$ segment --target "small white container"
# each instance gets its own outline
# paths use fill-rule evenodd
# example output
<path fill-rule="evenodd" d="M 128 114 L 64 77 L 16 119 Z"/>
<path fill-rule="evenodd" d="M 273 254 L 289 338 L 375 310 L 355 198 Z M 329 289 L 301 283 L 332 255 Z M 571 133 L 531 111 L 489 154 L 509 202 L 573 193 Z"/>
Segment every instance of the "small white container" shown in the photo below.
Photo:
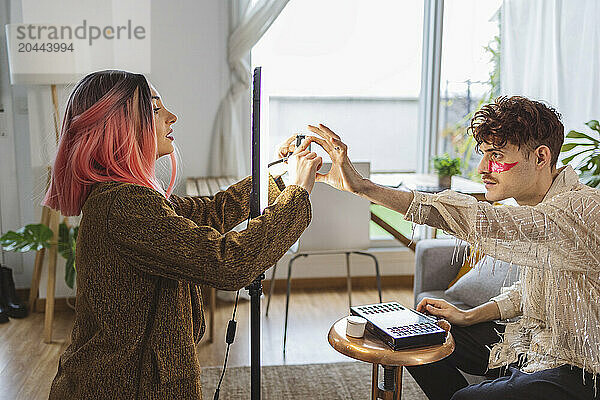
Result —
<path fill-rule="evenodd" d="M 358 338 L 362 338 L 364 335 L 365 328 L 367 320 L 361 317 L 357 316 L 348 316 L 347 319 L 347 326 L 346 335 L 351 337 Z"/>

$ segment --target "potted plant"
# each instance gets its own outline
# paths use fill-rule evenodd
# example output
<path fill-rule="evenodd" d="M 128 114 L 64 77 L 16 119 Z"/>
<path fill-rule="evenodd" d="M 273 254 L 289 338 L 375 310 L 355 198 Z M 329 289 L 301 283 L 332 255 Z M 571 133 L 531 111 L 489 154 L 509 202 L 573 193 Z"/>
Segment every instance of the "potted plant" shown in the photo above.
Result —
<path fill-rule="evenodd" d="M 29 224 L 15 231 L 9 231 L 0 237 L 0 244 L 3 248 L 3 250 L 20 252 L 37 251 L 41 249 L 50 247 L 53 234 L 52 230 L 47 226 L 43 224 Z M 76 272 L 75 265 L 75 249 L 78 230 L 78 226 L 71 227 L 64 223 L 59 224 L 58 251 L 66 261 L 65 276 L 65 283 L 72 289 L 74 285 Z"/>
<path fill-rule="evenodd" d="M 581 181 L 588 186 L 596 188 L 600 185 L 600 140 L 587 134 L 571 130 L 566 136 L 567 139 L 573 139 L 563 145 L 561 149 L 561 153 L 577 150 L 561 160 L 565 165 L 577 158 L 578 163 L 573 168 L 579 173 Z M 591 120 L 585 124 L 594 132 L 593 135 L 600 136 L 600 123 L 596 120 Z"/>
<path fill-rule="evenodd" d="M 449 189 L 451 185 L 451 178 L 453 175 L 457 175 L 461 173 L 461 162 L 460 158 L 451 158 L 447 152 L 443 156 L 434 156 L 432 159 L 433 163 L 433 167 L 438 176 L 438 185 L 442 188 Z"/>

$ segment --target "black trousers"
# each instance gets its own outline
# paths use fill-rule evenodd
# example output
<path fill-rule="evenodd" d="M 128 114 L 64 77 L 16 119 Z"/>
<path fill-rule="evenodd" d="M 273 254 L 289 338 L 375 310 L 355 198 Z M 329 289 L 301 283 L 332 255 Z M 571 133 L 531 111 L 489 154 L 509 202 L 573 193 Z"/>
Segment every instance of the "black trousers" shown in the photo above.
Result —
<path fill-rule="evenodd" d="M 496 332 L 504 332 L 504 326 L 490 321 L 466 327 L 452 327 L 451 332 L 455 341 L 455 351 L 447 358 L 437 362 L 415 367 L 406 367 L 430 400 L 514 400 L 521 399 L 525 400 L 592 399 L 600 399 L 600 387 L 597 394 L 594 398 L 594 383 L 591 373 L 585 373 L 585 385 L 582 369 L 566 365 L 533 373 L 524 373 L 513 366 L 488 370 L 489 351 L 487 347 L 501 340 Z M 484 376 L 489 379 L 481 383 L 469 386 L 461 371 L 474 375 Z"/>

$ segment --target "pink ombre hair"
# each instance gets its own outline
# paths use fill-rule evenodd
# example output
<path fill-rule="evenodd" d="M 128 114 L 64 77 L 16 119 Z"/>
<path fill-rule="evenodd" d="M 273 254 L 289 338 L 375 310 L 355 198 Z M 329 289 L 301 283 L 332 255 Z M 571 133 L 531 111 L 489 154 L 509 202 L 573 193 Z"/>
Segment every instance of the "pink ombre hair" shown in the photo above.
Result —
<path fill-rule="evenodd" d="M 167 194 L 162 188 L 155 174 L 155 163 L 157 156 L 157 143 L 151 98 L 151 92 L 148 82 L 143 75 L 117 70 L 106 70 L 92 73 L 83 78 L 76 86 L 69 98 L 61 131 L 58 149 L 52 172 L 50 185 L 42 204 L 61 211 L 64 216 L 79 215 L 93 185 L 97 183 L 114 181 L 142 185 L 156 190 L 168 198 L 173 187 L 176 164 L 172 162 L 172 177 Z"/>

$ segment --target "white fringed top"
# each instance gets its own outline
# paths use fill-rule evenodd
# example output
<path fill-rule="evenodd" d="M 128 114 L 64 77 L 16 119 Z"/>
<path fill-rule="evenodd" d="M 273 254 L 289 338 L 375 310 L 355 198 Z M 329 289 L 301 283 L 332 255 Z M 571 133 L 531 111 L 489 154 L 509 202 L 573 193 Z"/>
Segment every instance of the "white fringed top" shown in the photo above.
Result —
<path fill-rule="evenodd" d="M 533 372 L 568 364 L 579 367 L 597 376 L 600 372 L 600 245 L 598 225 L 600 221 L 600 191 L 581 184 L 572 166 L 562 167 L 541 203 L 534 206 L 494 206 L 485 202 L 477 202 L 473 197 L 448 190 L 437 194 L 414 193 L 414 198 L 405 216 L 407 220 L 440 228 L 473 246 L 472 250 L 478 250 L 488 256 L 520 266 L 520 281 L 502 291 L 500 295 L 492 299 L 498 304 L 502 319 L 521 317 L 515 322 L 507 322 L 503 340 L 491 349 L 489 368 L 520 361 L 523 372 Z"/>

